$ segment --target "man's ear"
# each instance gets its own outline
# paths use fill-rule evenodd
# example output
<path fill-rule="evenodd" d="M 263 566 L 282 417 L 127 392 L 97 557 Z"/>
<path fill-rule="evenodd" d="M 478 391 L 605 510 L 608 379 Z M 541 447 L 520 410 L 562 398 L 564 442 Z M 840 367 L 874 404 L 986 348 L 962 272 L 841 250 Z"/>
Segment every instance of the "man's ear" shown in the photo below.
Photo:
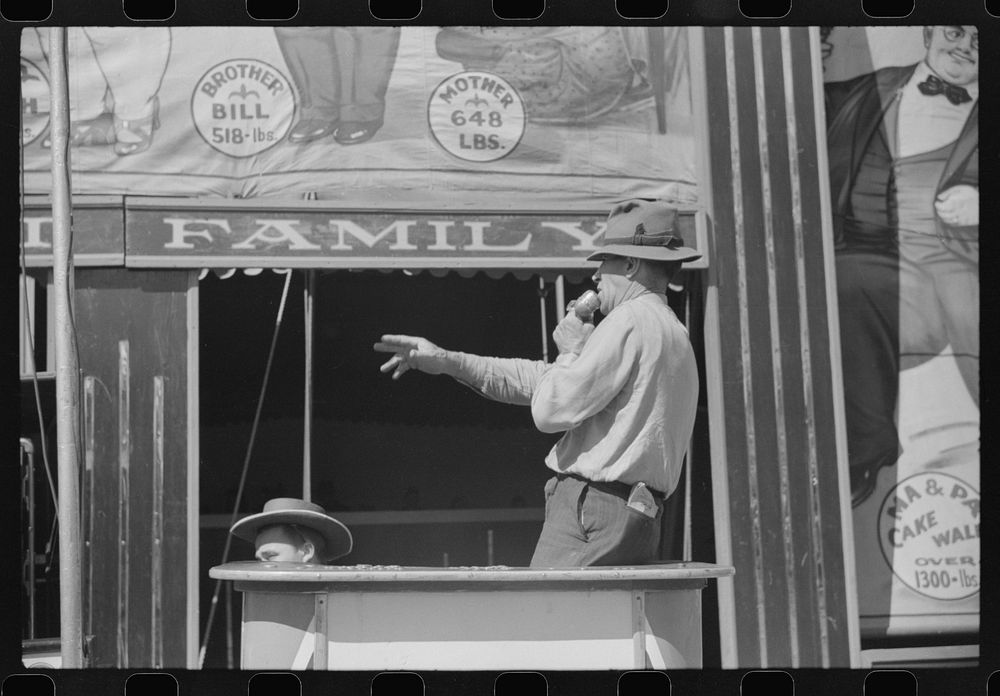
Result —
<path fill-rule="evenodd" d="M 302 548 L 302 560 L 307 563 L 311 561 L 315 558 L 316 554 L 316 549 L 313 543 L 309 541 L 304 541 Z"/>
<path fill-rule="evenodd" d="M 634 257 L 626 257 L 626 266 L 624 276 L 630 280 L 632 280 L 640 268 L 641 260 Z"/>
<path fill-rule="evenodd" d="M 934 30 L 934 26 L 923 26 L 923 40 L 925 49 L 930 47 L 930 41 L 933 30 Z"/>

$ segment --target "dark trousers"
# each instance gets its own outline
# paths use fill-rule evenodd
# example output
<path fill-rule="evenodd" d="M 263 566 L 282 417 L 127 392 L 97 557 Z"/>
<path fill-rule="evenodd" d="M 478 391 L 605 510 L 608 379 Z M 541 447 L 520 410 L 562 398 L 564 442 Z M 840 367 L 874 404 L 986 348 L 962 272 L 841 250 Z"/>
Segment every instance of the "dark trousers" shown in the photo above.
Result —
<path fill-rule="evenodd" d="M 363 122 L 383 119 L 385 94 L 396 57 L 400 34 L 399 27 L 288 27 L 275 29 L 276 37 L 300 96 L 303 119 Z"/>
<path fill-rule="evenodd" d="M 876 469 L 893 465 L 901 454 L 896 418 L 900 370 L 933 358 L 950 344 L 971 397 L 979 403 L 979 293 L 978 264 L 949 252 L 935 236 L 902 234 L 899 248 L 873 249 L 857 248 L 838 251 L 836 261 L 849 461 L 852 469 Z"/>
<path fill-rule="evenodd" d="M 627 493 L 610 491 L 609 487 L 571 477 L 554 476 L 545 485 L 545 518 L 541 534 L 530 564 L 531 568 L 572 567 L 603 565 L 636 565 L 655 561 L 659 550 L 663 501 L 656 498 L 657 513 L 655 518 L 648 517 L 626 506 Z"/>

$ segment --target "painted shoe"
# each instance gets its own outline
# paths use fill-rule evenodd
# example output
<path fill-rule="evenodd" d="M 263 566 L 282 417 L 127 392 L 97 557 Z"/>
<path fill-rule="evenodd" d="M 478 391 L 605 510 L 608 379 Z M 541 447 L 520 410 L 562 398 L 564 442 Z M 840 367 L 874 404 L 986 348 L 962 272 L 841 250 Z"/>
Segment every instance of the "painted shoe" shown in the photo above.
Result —
<path fill-rule="evenodd" d="M 126 120 L 115 116 L 114 121 L 115 142 L 114 151 L 121 156 L 135 154 L 145 151 L 151 146 L 154 131 L 160 127 L 158 112 L 159 108 L 159 101 L 154 96 L 152 113 L 144 118 Z"/>
<path fill-rule="evenodd" d="M 363 143 L 371 139 L 383 125 L 383 119 L 364 122 L 345 122 L 340 125 L 334 133 L 334 140 L 341 145 L 351 145 Z"/>
<path fill-rule="evenodd" d="M 322 138 L 336 131 L 338 123 L 334 121 L 315 119 L 305 119 L 298 122 L 291 130 L 288 137 L 289 142 L 294 143 L 301 143 L 308 142 Z"/>
<path fill-rule="evenodd" d="M 884 468 L 896 465 L 897 456 L 891 456 L 867 465 L 851 467 L 849 471 L 852 500 L 851 499 L 852 508 L 857 507 L 866 501 L 876 490 L 879 471 Z"/>
<path fill-rule="evenodd" d="M 69 138 L 71 147 L 107 146 L 116 142 L 113 116 L 107 112 L 95 118 L 71 122 Z M 51 129 L 43 138 L 41 144 L 43 148 L 51 148 L 52 140 Z"/>

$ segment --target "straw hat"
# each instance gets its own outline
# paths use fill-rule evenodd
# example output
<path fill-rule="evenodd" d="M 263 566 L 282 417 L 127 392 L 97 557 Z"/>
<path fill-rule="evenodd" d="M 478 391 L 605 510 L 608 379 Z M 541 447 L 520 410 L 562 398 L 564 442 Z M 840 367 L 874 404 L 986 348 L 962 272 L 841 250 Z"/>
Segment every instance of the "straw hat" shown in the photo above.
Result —
<path fill-rule="evenodd" d="M 254 543 L 260 530 L 273 525 L 288 524 L 300 526 L 315 531 L 323 539 L 323 548 L 316 551 L 321 561 L 327 562 L 348 554 L 352 550 L 353 542 L 352 535 L 345 525 L 326 513 L 322 507 L 314 503 L 294 498 L 275 498 L 266 502 L 262 512 L 250 515 L 236 522 L 229 531 L 236 537 Z"/>

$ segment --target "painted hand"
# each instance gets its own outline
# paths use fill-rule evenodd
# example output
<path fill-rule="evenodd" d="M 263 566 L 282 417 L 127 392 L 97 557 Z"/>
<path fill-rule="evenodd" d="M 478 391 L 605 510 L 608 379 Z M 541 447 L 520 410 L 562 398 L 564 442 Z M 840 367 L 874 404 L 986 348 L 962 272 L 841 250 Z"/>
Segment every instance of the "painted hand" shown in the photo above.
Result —
<path fill-rule="evenodd" d="M 935 208 L 938 216 L 945 224 L 955 226 L 970 226 L 979 224 L 979 188 L 967 185 L 958 185 L 949 188 L 938 195 L 935 201 Z"/>

